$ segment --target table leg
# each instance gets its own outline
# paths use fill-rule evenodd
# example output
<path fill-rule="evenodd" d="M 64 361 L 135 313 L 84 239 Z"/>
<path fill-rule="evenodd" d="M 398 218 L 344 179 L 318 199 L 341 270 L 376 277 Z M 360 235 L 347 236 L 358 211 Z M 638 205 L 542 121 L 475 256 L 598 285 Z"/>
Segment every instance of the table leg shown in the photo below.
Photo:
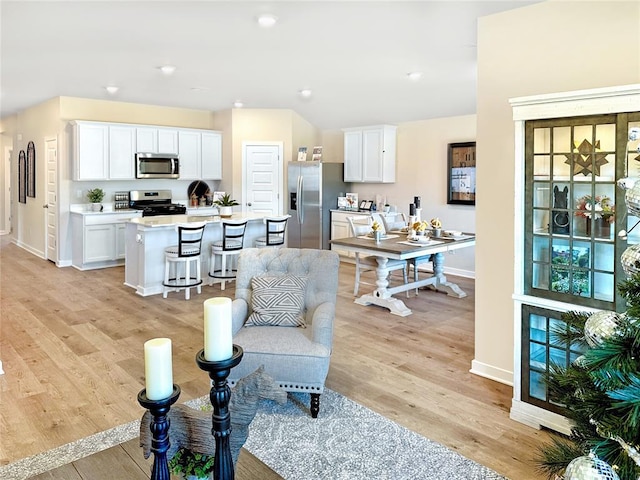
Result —
<path fill-rule="evenodd" d="M 450 296 L 461 298 L 468 296 L 457 284 L 447 281 L 446 277 L 444 274 L 444 252 L 440 252 L 433 255 L 433 263 L 434 277 L 436 278 L 436 282 L 432 286 L 435 290 L 447 293 Z"/>
<path fill-rule="evenodd" d="M 389 309 L 392 314 L 400 316 L 408 316 L 413 312 L 400 300 L 396 298 L 387 290 L 388 282 L 388 277 L 389 271 L 387 267 L 388 259 L 385 257 L 376 257 L 378 264 L 376 271 L 377 278 L 376 283 L 378 288 L 371 293 L 363 295 L 355 300 L 355 303 L 366 306 L 373 304 Z"/>

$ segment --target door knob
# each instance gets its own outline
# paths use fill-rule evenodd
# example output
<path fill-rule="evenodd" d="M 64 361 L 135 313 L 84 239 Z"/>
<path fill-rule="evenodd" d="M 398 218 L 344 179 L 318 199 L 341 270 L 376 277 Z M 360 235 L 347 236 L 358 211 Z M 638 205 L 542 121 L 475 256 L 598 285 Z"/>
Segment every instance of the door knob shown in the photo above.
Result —
<path fill-rule="evenodd" d="M 253 203 L 249 202 L 248 201 L 247 206 L 252 206 L 252 204 Z"/>
<path fill-rule="evenodd" d="M 48 209 L 50 207 L 48 206 L 50 205 L 47 204 L 43 205 L 43 207 L 44 208 Z"/>

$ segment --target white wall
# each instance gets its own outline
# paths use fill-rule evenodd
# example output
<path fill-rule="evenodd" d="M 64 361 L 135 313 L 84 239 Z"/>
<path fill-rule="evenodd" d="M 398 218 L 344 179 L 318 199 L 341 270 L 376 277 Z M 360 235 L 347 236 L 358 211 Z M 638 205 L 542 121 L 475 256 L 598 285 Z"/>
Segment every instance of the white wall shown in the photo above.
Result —
<path fill-rule="evenodd" d="M 516 211 L 514 203 L 514 126 L 509 100 L 514 97 L 636 83 L 640 80 L 640 2 L 596 1 L 582 2 L 550 1 L 482 18 L 479 22 L 478 49 L 477 156 L 478 160 L 477 185 L 478 192 L 477 207 L 475 357 L 472 368 L 474 372 L 508 383 L 512 381 L 514 332 L 512 304 L 514 248 L 513 230 Z"/>

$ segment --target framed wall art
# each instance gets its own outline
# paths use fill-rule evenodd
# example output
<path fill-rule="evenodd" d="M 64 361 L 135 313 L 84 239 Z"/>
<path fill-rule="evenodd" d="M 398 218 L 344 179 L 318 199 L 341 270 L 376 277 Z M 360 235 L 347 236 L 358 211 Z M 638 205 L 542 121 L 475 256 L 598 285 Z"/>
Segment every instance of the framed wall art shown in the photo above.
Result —
<path fill-rule="evenodd" d="M 18 191 L 19 203 L 26 203 L 27 172 L 27 163 L 26 154 L 24 150 L 20 150 L 18 158 Z"/>
<path fill-rule="evenodd" d="M 34 141 L 28 142 L 26 155 L 27 159 L 27 180 L 26 195 L 29 197 L 36 198 L 36 155 Z"/>
<path fill-rule="evenodd" d="M 475 205 L 476 195 L 476 142 L 465 142 L 463 143 L 452 143 L 448 145 L 448 196 L 447 203 L 452 204 Z"/>

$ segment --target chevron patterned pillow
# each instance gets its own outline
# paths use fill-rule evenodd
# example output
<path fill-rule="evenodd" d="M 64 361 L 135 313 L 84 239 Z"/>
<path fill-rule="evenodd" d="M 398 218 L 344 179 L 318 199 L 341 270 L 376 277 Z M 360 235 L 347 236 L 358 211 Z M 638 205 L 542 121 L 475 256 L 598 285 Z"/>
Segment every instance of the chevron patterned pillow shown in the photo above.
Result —
<path fill-rule="evenodd" d="M 305 303 L 305 292 L 307 281 L 307 277 L 291 275 L 284 275 L 280 276 L 258 276 L 252 278 L 252 306 L 253 312 L 244 325 L 263 326 L 286 326 L 305 327 L 303 314 Z"/>

